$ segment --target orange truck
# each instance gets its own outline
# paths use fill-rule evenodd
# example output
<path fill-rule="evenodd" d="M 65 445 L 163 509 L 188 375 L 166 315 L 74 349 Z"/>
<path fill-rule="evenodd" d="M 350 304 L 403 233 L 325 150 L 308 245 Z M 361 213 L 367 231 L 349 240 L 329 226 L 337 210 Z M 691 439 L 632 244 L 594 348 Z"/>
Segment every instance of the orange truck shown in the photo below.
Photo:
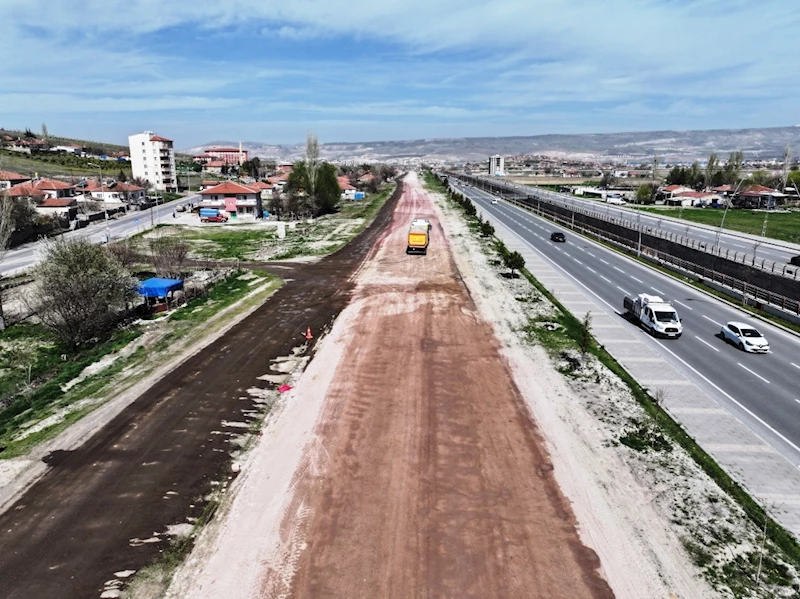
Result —
<path fill-rule="evenodd" d="M 412 221 L 408 234 L 406 254 L 419 253 L 426 255 L 429 241 L 430 224 L 416 221 Z"/>

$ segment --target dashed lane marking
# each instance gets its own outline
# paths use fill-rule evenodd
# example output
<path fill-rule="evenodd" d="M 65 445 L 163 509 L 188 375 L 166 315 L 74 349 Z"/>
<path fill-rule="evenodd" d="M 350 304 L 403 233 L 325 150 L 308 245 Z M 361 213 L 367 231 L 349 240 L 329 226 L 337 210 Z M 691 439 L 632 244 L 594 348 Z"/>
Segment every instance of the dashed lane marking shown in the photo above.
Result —
<path fill-rule="evenodd" d="M 715 351 L 719 352 L 720 350 L 716 347 L 715 347 L 706 341 L 700 338 L 699 336 L 695 335 L 695 338 L 702 343 L 706 345 Z"/>
<path fill-rule="evenodd" d="M 742 364 L 737 362 L 738 365 L 749 372 L 763 381 L 768 384 L 770 384 L 770 381 Z"/>

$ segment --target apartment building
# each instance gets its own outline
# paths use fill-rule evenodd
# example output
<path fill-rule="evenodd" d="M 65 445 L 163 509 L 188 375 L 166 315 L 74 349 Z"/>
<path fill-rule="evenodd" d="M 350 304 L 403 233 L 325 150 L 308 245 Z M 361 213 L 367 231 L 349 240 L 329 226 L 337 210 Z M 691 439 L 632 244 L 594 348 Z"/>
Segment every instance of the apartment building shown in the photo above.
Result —
<path fill-rule="evenodd" d="M 159 136 L 152 132 L 147 131 L 129 136 L 129 144 L 132 170 L 133 176 L 147 180 L 154 189 L 161 191 L 177 191 L 177 183 L 174 151 L 172 140 Z"/>
<path fill-rule="evenodd" d="M 490 176 L 503 176 L 505 173 L 504 157 L 499 155 L 494 155 L 489 158 L 489 167 L 488 171 Z"/>

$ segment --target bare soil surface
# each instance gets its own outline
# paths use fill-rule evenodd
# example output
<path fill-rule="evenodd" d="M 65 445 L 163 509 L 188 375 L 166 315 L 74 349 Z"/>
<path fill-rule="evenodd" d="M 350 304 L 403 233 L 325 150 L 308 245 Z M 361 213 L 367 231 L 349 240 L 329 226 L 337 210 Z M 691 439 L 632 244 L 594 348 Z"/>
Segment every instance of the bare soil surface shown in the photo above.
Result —
<path fill-rule="evenodd" d="M 443 597 L 610 598 L 614 595 L 601 573 L 599 557 L 581 541 L 569 500 L 560 492 L 544 442 L 515 383 L 490 323 L 482 319 L 459 275 L 434 206 L 414 175 L 409 175 L 391 224 L 358 276 L 354 299 L 340 318 L 247 463 L 224 515 L 207 531 L 170 590 L 169 597 L 349 597 Z M 413 217 L 428 217 L 434 224 L 427 256 L 409 256 L 405 254 L 408 224 Z"/>
<path fill-rule="evenodd" d="M 231 456 L 239 437 L 262 412 L 263 395 L 274 390 L 275 360 L 313 351 L 317 338 L 349 301 L 353 285 L 351 279 L 389 219 L 396 198 L 388 201 L 372 225 L 343 250 L 315 264 L 278 264 L 262 265 L 290 280 L 270 300 L 217 341 L 199 351 L 169 375 L 160 380 L 79 448 L 47 455 L 50 470 L 1 516 L 0 526 L 0 596 L 5 599 L 42 597 L 79 598 L 115 595 L 122 582 L 165 550 L 175 526 L 193 522 L 203 511 L 214 487 L 232 477 Z M 301 336 L 309 326 L 316 335 L 309 343 Z"/>
<path fill-rule="evenodd" d="M 291 517 L 284 522 L 284 534 L 296 535 L 299 526 L 308 546 L 293 566 L 297 572 L 286 589 L 281 576 L 267 576 L 262 586 L 265 596 L 316 597 L 506 597 L 547 598 L 612 597 L 610 589 L 598 572 L 599 560 L 579 539 L 570 505 L 558 488 L 543 441 L 517 389 L 490 325 L 481 319 L 460 278 L 429 198 L 413 181 L 407 187 L 377 254 L 360 275 L 356 298 L 363 299 L 347 356 L 339 365 L 318 430 L 329 459 L 323 473 L 305 472 L 298 482 L 294 501 L 306 505 L 311 515 L 300 522 Z M 406 256 L 405 236 L 412 217 L 428 217 L 434 224 L 427 256 Z"/>

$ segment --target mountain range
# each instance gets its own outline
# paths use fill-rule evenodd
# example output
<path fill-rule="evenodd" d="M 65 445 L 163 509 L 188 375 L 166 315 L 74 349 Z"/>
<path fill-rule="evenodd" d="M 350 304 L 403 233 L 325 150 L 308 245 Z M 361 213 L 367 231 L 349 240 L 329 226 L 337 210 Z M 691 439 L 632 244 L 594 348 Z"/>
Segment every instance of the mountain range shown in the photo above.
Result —
<path fill-rule="evenodd" d="M 491 155 L 516 156 L 536 154 L 572 159 L 623 162 L 632 164 L 650 161 L 655 154 L 662 163 L 688 162 L 706 159 L 714 151 L 724 160 L 730 152 L 742 151 L 746 160 L 782 159 L 785 148 L 789 147 L 796 158 L 800 152 L 800 126 L 785 127 L 680 131 L 664 131 L 565 135 L 557 134 L 511 137 L 442 138 L 390 141 L 320 143 L 320 155 L 325 160 L 343 163 L 352 163 L 453 164 L 482 161 Z M 241 143 L 250 156 L 282 163 L 289 163 L 302 158 L 306 144 L 278 145 L 249 141 Z M 206 144 L 186 149 L 180 152 L 196 155 L 211 147 L 218 146 L 238 147 L 239 142 L 225 141 L 213 141 Z"/>

